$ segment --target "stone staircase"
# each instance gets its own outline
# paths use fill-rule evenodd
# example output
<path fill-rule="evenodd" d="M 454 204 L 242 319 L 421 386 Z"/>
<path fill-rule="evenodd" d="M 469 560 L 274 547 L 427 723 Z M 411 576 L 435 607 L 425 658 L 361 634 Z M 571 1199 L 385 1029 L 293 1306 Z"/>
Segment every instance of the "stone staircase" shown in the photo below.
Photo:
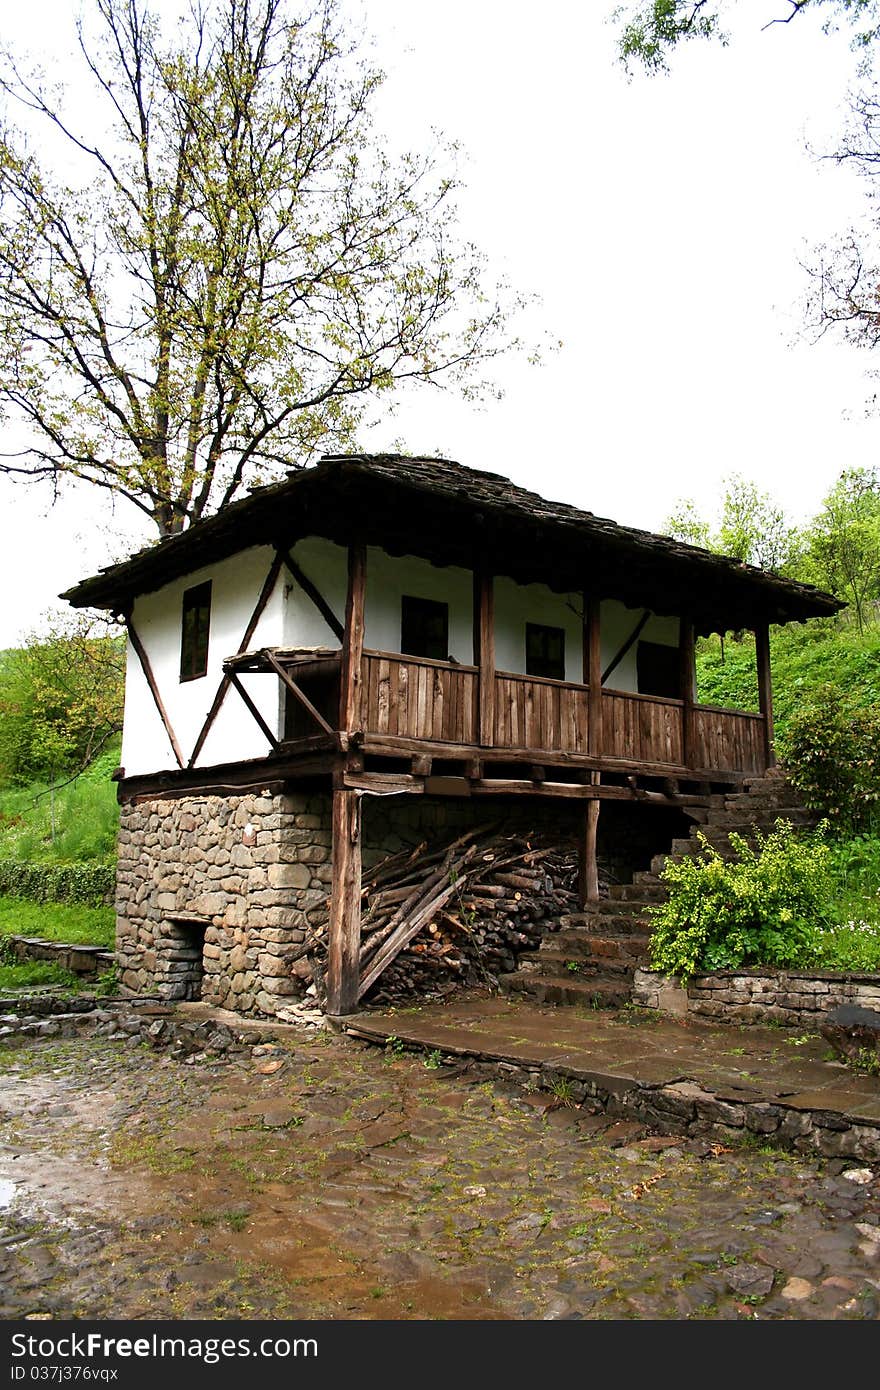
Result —
<path fill-rule="evenodd" d="M 743 784 L 742 790 L 710 797 L 708 806 L 689 812 L 694 821 L 688 837 L 673 840 L 669 852 L 656 855 L 647 870 L 635 872 L 631 883 L 611 885 L 607 896 L 584 911 L 560 916 L 557 928 L 546 931 L 538 950 L 520 955 L 517 971 L 498 978 L 502 992 L 522 994 L 538 1002 L 604 1008 L 620 1007 L 630 999 L 635 968 L 646 965 L 651 926 L 647 908 L 664 900 L 667 891 L 659 876 L 666 863 L 698 855 L 702 848 L 699 833 L 726 859 L 735 855 L 728 838 L 732 830 L 749 839 L 757 829 L 767 834 L 781 816 L 797 827 L 813 827 L 818 819 L 802 805 L 799 796 L 780 770 L 774 769 Z"/>

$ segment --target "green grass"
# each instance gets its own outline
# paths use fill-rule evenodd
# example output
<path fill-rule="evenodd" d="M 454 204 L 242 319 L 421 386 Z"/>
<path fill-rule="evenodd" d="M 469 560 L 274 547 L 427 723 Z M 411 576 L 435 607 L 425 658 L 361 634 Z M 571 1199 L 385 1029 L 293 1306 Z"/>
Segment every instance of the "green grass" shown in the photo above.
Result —
<path fill-rule="evenodd" d="M 109 777 L 119 762 L 120 748 L 118 743 L 109 749 L 86 771 L 66 786 L 60 786 L 53 793 L 47 784 L 36 782 L 22 788 L 10 788 L 0 792 L 0 858 L 57 862 L 82 861 L 111 858 L 114 852 L 119 813 L 115 785 Z"/>
<path fill-rule="evenodd" d="M 880 703 L 880 628 L 869 629 L 862 637 L 854 627 L 837 627 L 832 619 L 771 629 L 771 660 L 776 728 L 781 733 L 807 690 L 830 681 L 843 689 L 853 705 L 867 707 Z M 720 639 L 715 635 L 698 643 L 697 668 L 698 698 L 705 703 L 756 711 L 758 707 L 755 668 L 754 640 L 747 636 L 740 643 L 729 637 L 725 640 L 723 660 Z"/>
<path fill-rule="evenodd" d="M 0 992 L 50 985 L 74 989 L 81 987 L 82 981 L 71 972 L 52 962 L 35 961 L 11 965 L 0 963 Z"/>
<path fill-rule="evenodd" d="M 112 950 L 114 943 L 115 919 L 113 907 L 86 907 L 78 905 L 57 903 L 37 903 L 20 898 L 0 897 L 0 935 L 22 935 L 71 944 L 96 945 Z"/>

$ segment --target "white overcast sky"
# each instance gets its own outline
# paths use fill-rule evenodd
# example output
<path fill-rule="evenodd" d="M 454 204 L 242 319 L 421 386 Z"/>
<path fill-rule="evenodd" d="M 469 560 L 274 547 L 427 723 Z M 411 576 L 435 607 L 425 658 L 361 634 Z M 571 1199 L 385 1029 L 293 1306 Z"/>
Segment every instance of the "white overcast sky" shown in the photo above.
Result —
<path fill-rule="evenodd" d="M 832 149 L 856 67 L 845 36 L 824 37 L 817 17 L 760 31 L 776 0 L 741 0 L 731 45 L 693 44 L 676 57 L 670 77 L 627 79 L 614 58 L 613 0 L 548 0 L 540 6 L 518 0 L 444 0 L 442 6 L 380 0 L 343 0 L 353 15 L 362 13 L 387 79 L 378 114 L 389 145 L 416 147 L 437 127 L 463 145 L 466 192 L 461 201 L 461 231 L 485 250 L 494 271 L 542 300 L 537 322 L 564 345 L 540 368 L 512 361 L 499 370 L 506 397 L 479 410 L 440 392 L 421 392 L 361 437 L 363 448 L 442 453 L 470 466 L 502 472 L 523 485 L 630 525 L 659 529 L 677 497 L 690 496 L 711 513 L 731 472 L 755 479 L 799 522 L 812 515 L 843 466 L 875 464 L 880 421 L 865 413 L 871 355 L 831 342 L 798 341 L 807 248 L 847 229 L 862 212 L 863 190 L 852 174 L 809 157 L 806 144 Z M 47 494 L 0 478 L 2 509 L 0 648 L 39 625 L 58 592 L 149 538 L 133 508 L 121 502 L 113 515 L 94 491 L 68 492 L 54 509 Z M 74 10 L 70 0 L 30 0 L 3 13 L 3 39 L 42 55 L 63 74 Z"/>

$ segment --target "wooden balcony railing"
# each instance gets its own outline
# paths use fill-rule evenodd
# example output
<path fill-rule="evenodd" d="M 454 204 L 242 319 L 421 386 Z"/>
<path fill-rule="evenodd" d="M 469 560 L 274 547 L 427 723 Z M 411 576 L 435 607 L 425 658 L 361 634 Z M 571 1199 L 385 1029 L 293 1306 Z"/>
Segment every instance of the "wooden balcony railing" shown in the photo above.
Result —
<path fill-rule="evenodd" d="M 754 773 L 766 769 L 764 716 L 699 704 L 686 709 L 684 701 L 607 689 L 602 692 L 602 725 L 599 737 L 591 741 L 589 725 L 589 689 L 586 685 L 500 672 L 495 675 L 492 748 L 589 755 L 633 766 L 646 765 L 678 771 Z M 469 747 L 479 752 L 478 667 L 371 650 L 362 653 L 360 723 L 366 735 Z M 330 726 L 338 723 L 339 652 L 325 652 L 310 658 L 303 653 L 275 653 L 278 659 Z M 285 738 L 292 741 L 315 732 L 314 721 L 302 704 L 289 699 Z"/>

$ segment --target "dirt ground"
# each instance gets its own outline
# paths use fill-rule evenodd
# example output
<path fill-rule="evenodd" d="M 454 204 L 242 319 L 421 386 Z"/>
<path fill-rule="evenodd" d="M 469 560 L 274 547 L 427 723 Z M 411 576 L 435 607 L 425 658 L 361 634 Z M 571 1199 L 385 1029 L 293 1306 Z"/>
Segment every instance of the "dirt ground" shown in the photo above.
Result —
<path fill-rule="evenodd" d="M 304 1033 L 294 1042 L 260 1046 L 237 1058 L 173 1059 L 136 1039 L 36 1040 L 0 1053 L 0 1317 L 74 1319 L 877 1319 L 880 1314 L 880 1174 L 875 1168 L 794 1156 L 754 1142 L 734 1150 L 666 1137 L 580 1110 L 546 1092 L 528 1093 L 479 1067 L 367 1044 L 337 1033 Z"/>

